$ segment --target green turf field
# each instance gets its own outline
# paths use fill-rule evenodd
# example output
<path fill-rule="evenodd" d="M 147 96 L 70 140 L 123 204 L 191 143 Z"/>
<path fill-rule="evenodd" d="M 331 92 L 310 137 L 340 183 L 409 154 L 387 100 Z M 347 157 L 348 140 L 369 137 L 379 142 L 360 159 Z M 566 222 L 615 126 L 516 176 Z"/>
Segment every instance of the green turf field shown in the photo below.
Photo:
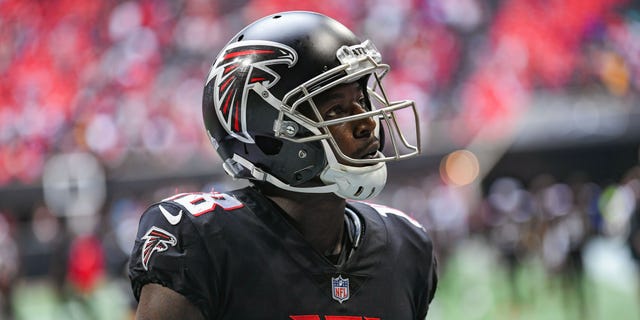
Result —
<path fill-rule="evenodd" d="M 427 319 L 431 320 L 448 319 L 463 319 L 468 320 L 485 319 L 490 320 L 514 319 L 529 320 L 533 319 L 548 320 L 563 320 L 578 319 L 596 320 L 600 319 L 633 320 L 640 319 L 640 299 L 637 294 L 637 275 L 625 265 L 610 263 L 616 260 L 608 255 L 613 251 L 624 252 L 620 246 L 606 244 L 593 249 L 586 257 L 597 261 L 586 265 L 587 272 L 582 283 L 584 287 L 584 307 L 580 306 L 576 287 L 563 286 L 560 277 L 548 275 L 539 261 L 531 259 L 516 272 L 515 281 L 510 281 L 505 267 L 498 263 L 497 253 L 485 246 L 476 243 L 465 246 L 456 253 L 449 263 L 446 270 L 442 271 L 439 289 Z M 515 282 L 517 290 L 511 287 Z"/>

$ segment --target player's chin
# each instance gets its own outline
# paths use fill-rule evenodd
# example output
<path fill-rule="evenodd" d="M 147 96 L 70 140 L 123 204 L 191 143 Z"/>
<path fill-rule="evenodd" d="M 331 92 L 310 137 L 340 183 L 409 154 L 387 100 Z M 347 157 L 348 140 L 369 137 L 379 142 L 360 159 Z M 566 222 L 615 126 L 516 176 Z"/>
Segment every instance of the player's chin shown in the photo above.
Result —
<path fill-rule="evenodd" d="M 338 160 L 339 163 L 345 165 L 345 166 L 358 167 L 366 167 L 375 165 L 379 163 L 381 161 L 375 160 L 380 158 L 380 155 L 376 154 L 377 155 L 366 155 L 355 160 L 354 158 L 346 159 L 342 159 Z"/>

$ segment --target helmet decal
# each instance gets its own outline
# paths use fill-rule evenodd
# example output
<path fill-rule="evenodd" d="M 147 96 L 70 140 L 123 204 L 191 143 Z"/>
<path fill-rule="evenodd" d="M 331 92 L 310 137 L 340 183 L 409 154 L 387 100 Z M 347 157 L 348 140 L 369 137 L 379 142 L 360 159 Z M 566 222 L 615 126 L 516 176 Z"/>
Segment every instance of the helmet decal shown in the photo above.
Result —
<path fill-rule="evenodd" d="M 211 68 L 206 82 L 215 81 L 213 86 L 214 108 L 222 125 L 230 135 L 245 143 L 255 143 L 247 131 L 246 120 L 247 99 L 249 91 L 255 84 L 260 83 L 266 88 L 270 88 L 280 80 L 281 76 L 269 67 L 270 65 L 285 64 L 291 68 L 297 61 L 297 53 L 291 48 L 278 42 L 250 40 L 230 44 L 223 50 Z"/>

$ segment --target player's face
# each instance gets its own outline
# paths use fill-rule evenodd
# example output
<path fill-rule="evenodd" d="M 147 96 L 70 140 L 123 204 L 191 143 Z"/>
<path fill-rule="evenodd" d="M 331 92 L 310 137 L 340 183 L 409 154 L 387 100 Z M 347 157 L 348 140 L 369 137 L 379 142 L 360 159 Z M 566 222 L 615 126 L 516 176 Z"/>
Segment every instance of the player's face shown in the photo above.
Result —
<path fill-rule="evenodd" d="M 371 118 L 365 118 L 363 119 L 341 123 L 329 127 L 330 132 L 334 138 L 338 146 L 346 156 L 355 159 L 368 159 L 376 157 L 380 144 L 374 133 L 376 126 L 376 122 Z M 362 88 L 358 82 L 341 85 L 329 90 L 316 100 L 316 104 L 320 113 L 325 121 L 342 118 L 348 116 L 360 114 L 367 111 L 365 96 Z M 362 164 L 357 164 L 351 163 L 344 159 L 337 157 L 339 162 L 345 164 L 355 166 L 362 166 Z"/>

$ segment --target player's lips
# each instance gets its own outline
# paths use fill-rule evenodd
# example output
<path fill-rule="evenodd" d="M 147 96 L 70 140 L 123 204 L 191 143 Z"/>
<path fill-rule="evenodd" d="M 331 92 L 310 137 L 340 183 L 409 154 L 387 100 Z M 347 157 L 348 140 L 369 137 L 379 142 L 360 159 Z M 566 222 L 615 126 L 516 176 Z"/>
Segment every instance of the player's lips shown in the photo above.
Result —
<path fill-rule="evenodd" d="M 379 147 L 380 149 L 380 145 L 379 140 L 375 139 L 367 145 L 363 152 L 359 153 L 361 155 L 357 158 L 364 159 L 373 159 L 378 157 Z"/>

